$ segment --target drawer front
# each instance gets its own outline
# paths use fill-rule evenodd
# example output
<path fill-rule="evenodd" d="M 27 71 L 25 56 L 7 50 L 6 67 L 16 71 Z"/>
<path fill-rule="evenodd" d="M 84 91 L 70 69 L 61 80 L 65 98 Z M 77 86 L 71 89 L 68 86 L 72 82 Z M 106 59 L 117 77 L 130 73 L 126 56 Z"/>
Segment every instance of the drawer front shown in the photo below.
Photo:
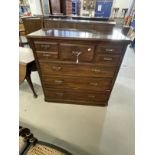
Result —
<path fill-rule="evenodd" d="M 94 46 L 90 45 L 86 45 L 70 44 L 60 44 L 60 56 L 59 54 L 60 60 L 66 61 L 64 60 L 68 61 L 83 62 L 88 62 L 92 61 L 94 53 Z"/>
<path fill-rule="evenodd" d="M 103 45 L 105 46 L 99 45 L 96 47 L 96 51 L 95 52 L 99 54 L 121 54 L 122 52 L 122 47 L 123 46 L 114 44 L 106 45 L 107 44 Z"/>
<path fill-rule="evenodd" d="M 36 53 L 38 60 L 54 60 L 58 58 L 58 52 L 48 52 L 36 51 Z"/>
<path fill-rule="evenodd" d="M 80 101 L 84 102 L 97 103 L 95 102 L 100 103 L 102 104 L 108 100 L 108 96 L 109 92 L 97 93 L 82 92 L 72 91 L 67 91 L 63 90 L 49 89 L 45 88 L 44 90 L 45 94 L 45 97 L 54 101 L 54 100 L 67 101 L 82 102 Z"/>
<path fill-rule="evenodd" d="M 94 59 L 95 62 L 99 62 L 102 63 L 107 66 L 117 66 L 119 64 L 120 56 L 118 55 L 102 54 L 96 54 L 95 58 Z"/>
<path fill-rule="evenodd" d="M 41 42 L 39 41 L 37 42 L 38 41 L 34 42 L 36 51 L 43 51 L 54 52 L 58 52 L 58 44 L 53 42 Z"/>
<path fill-rule="evenodd" d="M 116 69 L 116 67 L 106 67 L 103 65 L 89 65 L 73 64 L 57 63 L 46 63 L 40 62 L 39 64 L 40 66 L 42 75 L 48 75 L 52 76 L 54 75 L 58 75 L 63 76 L 61 75 L 78 76 L 95 77 L 113 77 Z"/>
<path fill-rule="evenodd" d="M 82 77 L 84 78 L 78 77 L 65 77 L 51 76 L 53 77 L 44 76 L 43 78 L 42 76 L 42 81 L 45 87 L 50 87 L 55 89 L 78 90 L 95 91 L 104 91 L 110 89 L 112 80 L 109 78 L 88 78 Z"/>

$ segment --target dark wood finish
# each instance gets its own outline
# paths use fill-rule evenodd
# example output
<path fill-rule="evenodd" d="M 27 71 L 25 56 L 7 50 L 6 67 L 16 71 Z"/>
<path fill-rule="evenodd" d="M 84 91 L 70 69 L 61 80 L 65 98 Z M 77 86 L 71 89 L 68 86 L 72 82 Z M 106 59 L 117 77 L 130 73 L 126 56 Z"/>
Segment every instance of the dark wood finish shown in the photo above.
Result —
<path fill-rule="evenodd" d="M 61 102 L 74 103 L 72 102 L 79 104 L 77 103 L 86 104 L 92 104 L 96 103 L 98 105 L 106 105 L 108 97 L 106 90 L 105 92 L 100 92 L 98 93 L 94 92 L 90 92 L 74 91 L 67 91 L 64 89 L 60 90 L 62 89 L 57 90 L 53 89 L 50 89 L 46 88 L 45 91 L 46 96 L 47 100 L 46 98 L 47 101 L 50 100 Z"/>
<path fill-rule="evenodd" d="M 104 65 L 100 65 L 96 64 L 97 65 L 89 64 L 83 64 L 79 63 L 79 64 L 68 62 L 70 63 L 66 63 L 64 62 L 60 61 L 56 63 L 52 62 L 39 62 L 40 70 L 41 68 L 42 75 L 49 75 L 47 76 L 53 75 L 57 75 L 62 76 L 60 75 L 69 76 L 76 76 L 85 77 L 89 76 L 94 77 L 108 77 L 112 78 L 116 69 L 116 67 L 104 67 Z"/>
<path fill-rule="evenodd" d="M 109 98 L 114 84 L 124 55 L 126 50 L 127 45 L 130 43 L 129 39 L 116 30 L 111 34 L 100 33 L 95 31 L 83 31 L 72 29 L 43 29 L 28 35 L 28 39 L 31 47 L 33 50 L 42 84 L 45 97 L 45 101 L 51 102 L 70 103 L 77 104 L 90 105 L 107 106 Z M 47 50 L 42 49 L 41 46 L 46 43 L 48 45 Z M 47 54 L 53 53 L 47 57 L 42 56 L 41 54 Z M 55 52 L 55 55 L 52 54 Z"/>
<path fill-rule="evenodd" d="M 77 55 L 75 55 L 79 52 L 80 52 L 79 59 L 80 62 L 88 62 L 92 60 L 93 58 L 94 50 L 94 46 L 87 44 L 89 45 L 73 44 L 60 44 L 59 53 L 60 53 L 59 56 L 60 60 L 73 61 L 75 62 L 77 58 Z"/>
<path fill-rule="evenodd" d="M 39 16 L 27 17 L 22 18 L 25 29 L 26 34 L 33 32 L 42 28 L 68 28 L 72 29 L 89 30 L 93 30 L 105 33 L 112 33 L 113 29 L 115 26 L 116 22 L 112 21 L 105 21 L 100 18 L 96 18 L 84 17 L 77 16 L 77 17 L 57 15 L 41 16 L 37 15 Z"/>
<path fill-rule="evenodd" d="M 37 98 L 37 95 L 34 89 L 31 78 L 31 71 L 35 69 L 33 68 L 36 68 L 35 61 L 32 62 L 28 64 L 27 63 L 27 68 L 26 77 L 25 77 L 32 91 L 35 98 Z M 36 69 L 35 70 L 36 72 Z"/>
<path fill-rule="evenodd" d="M 36 31 L 42 28 L 42 22 L 40 17 L 24 17 L 26 18 L 22 18 L 23 23 L 25 28 L 25 33 L 28 34 L 32 32 Z"/>
<path fill-rule="evenodd" d="M 112 33 L 113 29 L 114 28 L 116 23 L 112 21 L 110 22 L 100 21 L 96 21 L 76 19 L 58 19 L 48 18 L 44 18 L 44 28 L 68 28 L 72 29 L 87 30 L 94 30 L 100 32 L 107 33 L 105 34 Z"/>
<path fill-rule="evenodd" d="M 74 90 L 78 91 L 79 90 L 87 91 L 89 92 L 90 90 L 95 92 L 96 91 L 103 92 L 101 91 L 109 90 L 111 85 L 112 79 L 108 78 L 102 78 L 86 77 L 82 77 L 82 81 L 81 78 L 77 76 L 78 77 L 73 77 L 63 76 L 59 75 L 61 76 L 43 76 L 43 81 L 42 81 L 45 87 L 49 88 L 58 89 L 62 89 L 74 91 Z"/>
<path fill-rule="evenodd" d="M 66 0 L 60 0 L 60 8 L 62 14 L 63 12 L 63 15 L 66 15 Z"/>

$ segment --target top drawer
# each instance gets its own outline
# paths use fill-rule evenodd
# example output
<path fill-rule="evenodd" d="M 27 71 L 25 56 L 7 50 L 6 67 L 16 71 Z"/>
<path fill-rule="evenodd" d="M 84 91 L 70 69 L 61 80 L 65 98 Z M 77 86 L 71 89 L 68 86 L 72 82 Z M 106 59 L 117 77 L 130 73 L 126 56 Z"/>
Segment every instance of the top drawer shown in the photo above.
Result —
<path fill-rule="evenodd" d="M 96 48 L 96 53 L 103 54 L 121 54 L 122 52 L 122 46 L 120 45 L 114 45 L 116 44 L 112 45 L 114 44 L 110 44 L 108 45 L 98 45 Z"/>
<path fill-rule="evenodd" d="M 93 45 L 89 45 L 73 44 L 60 44 L 60 52 L 59 56 L 60 60 L 67 61 L 73 61 L 77 63 L 80 62 L 88 62 L 92 61 L 94 53 L 94 47 Z"/>
<path fill-rule="evenodd" d="M 52 42 L 46 42 L 36 41 L 35 43 L 34 41 L 36 51 L 46 51 L 51 52 L 49 51 L 54 52 L 58 52 L 58 43 Z"/>

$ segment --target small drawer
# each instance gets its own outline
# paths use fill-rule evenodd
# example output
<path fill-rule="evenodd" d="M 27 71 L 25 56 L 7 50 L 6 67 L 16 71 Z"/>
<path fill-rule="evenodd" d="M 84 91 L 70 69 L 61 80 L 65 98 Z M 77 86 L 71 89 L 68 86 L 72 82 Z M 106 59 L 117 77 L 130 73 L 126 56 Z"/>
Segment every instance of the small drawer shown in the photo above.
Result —
<path fill-rule="evenodd" d="M 37 56 L 38 60 L 54 60 L 58 58 L 58 52 L 46 52 L 36 51 Z"/>
<path fill-rule="evenodd" d="M 108 66 L 117 66 L 118 65 L 120 60 L 120 56 L 118 55 L 103 54 L 96 54 L 96 55 L 94 59 L 95 62 L 101 63 Z"/>
<path fill-rule="evenodd" d="M 101 54 L 121 54 L 122 52 L 122 46 L 120 45 L 113 44 L 109 45 L 103 45 L 105 46 L 100 45 L 96 47 L 96 51 L 94 52 Z"/>
<path fill-rule="evenodd" d="M 54 52 L 58 52 L 58 44 L 53 42 L 44 42 L 36 41 L 35 43 L 34 41 L 36 51 L 43 51 Z"/>
<path fill-rule="evenodd" d="M 116 69 L 116 67 L 106 67 L 103 65 L 93 65 L 89 64 L 89 65 L 78 64 L 60 63 L 61 62 L 57 63 L 51 62 L 46 63 L 44 62 L 40 62 L 39 65 L 43 76 L 44 75 L 52 76 L 55 75 L 67 75 L 72 76 L 93 77 L 113 77 Z"/>
<path fill-rule="evenodd" d="M 50 76 L 52 77 L 47 76 L 43 76 L 42 81 L 44 86 L 46 87 L 50 87 L 56 89 L 62 89 L 75 90 L 92 91 L 104 91 L 111 88 L 112 79 L 108 78 L 88 78 L 82 77 L 84 78 L 76 77 L 68 77 L 62 76 L 64 77 L 54 76 Z"/>
<path fill-rule="evenodd" d="M 63 90 L 49 89 L 45 88 L 44 90 L 45 94 L 45 97 L 54 101 L 54 100 L 67 101 L 81 102 L 98 103 L 102 104 L 106 102 L 108 99 L 110 91 L 106 91 L 99 93 L 93 92 L 95 93 L 86 92 L 70 91 Z"/>
<path fill-rule="evenodd" d="M 88 62 L 92 61 L 94 53 L 94 46 L 90 45 L 69 44 L 60 44 L 60 54 L 59 56 L 60 60 L 65 61 L 73 61 L 77 63 L 80 62 Z"/>

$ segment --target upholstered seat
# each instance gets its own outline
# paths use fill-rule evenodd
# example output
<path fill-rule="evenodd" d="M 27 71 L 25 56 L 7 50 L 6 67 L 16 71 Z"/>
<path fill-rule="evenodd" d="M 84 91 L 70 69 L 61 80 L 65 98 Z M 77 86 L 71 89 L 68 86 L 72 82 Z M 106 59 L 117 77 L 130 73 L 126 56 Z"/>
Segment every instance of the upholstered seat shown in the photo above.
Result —
<path fill-rule="evenodd" d="M 33 53 L 33 52 L 30 48 L 20 47 L 19 48 L 19 84 L 21 84 L 25 79 L 27 80 L 29 85 L 33 92 L 35 98 L 36 96 L 37 98 L 37 94 L 35 93 L 31 79 L 31 71 L 36 71 L 36 67 L 34 58 Z"/>
<path fill-rule="evenodd" d="M 26 64 L 31 62 L 34 61 L 34 57 L 33 54 L 32 49 L 23 47 L 19 47 L 19 62 L 22 63 L 26 63 Z"/>

